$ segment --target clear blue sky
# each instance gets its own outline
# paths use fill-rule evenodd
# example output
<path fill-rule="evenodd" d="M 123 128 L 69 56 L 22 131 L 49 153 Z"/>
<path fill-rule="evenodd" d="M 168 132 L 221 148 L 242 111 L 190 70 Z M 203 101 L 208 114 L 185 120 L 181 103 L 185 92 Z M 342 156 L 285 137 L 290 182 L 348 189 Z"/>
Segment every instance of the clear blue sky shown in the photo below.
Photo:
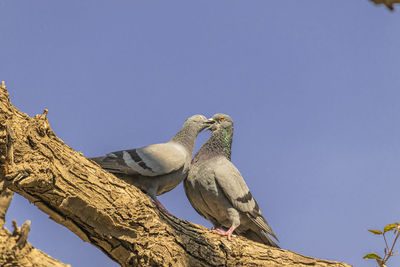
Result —
<path fill-rule="evenodd" d="M 236 121 L 232 160 L 241 172 L 264 214 L 281 241 L 280 247 L 313 257 L 343 261 L 358 266 L 376 266 L 373 261 L 362 260 L 363 255 L 371 251 L 381 252 L 383 242 L 365 230 L 400 220 L 398 200 L 400 179 L 400 16 L 368 1 L 299 1 L 238 1 L 234 0 L 206 1 L 20 1 L 0 1 L 0 80 L 5 80 L 13 102 L 18 108 L 32 116 L 48 108 L 50 123 L 56 134 L 72 147 L 90 157 L 121 149 L 132 148 L 168 140 L 176 133 L 188 116 L 195 114 L 210 116 L 217 112 L 228 113 Z M 118 266 L 97 249 L 83 242 L 67 230 L 51 221 L 34 206 L 21 197 L 15 197 L 7 217 L 7 227 L 14 218 L 20 224 L 28 219 L 33 222 L 29 240 L 34 246 L 72 266 Z M 209 226 L 191 207 L 180 187 L 160 197 L 167 208 L 178 217 Z M 209 133 L 203 133 L 198 137 L 197 148 L 208 138 Z M 389 266 L 400 265 L 400 256 L 396 256 Z"/>

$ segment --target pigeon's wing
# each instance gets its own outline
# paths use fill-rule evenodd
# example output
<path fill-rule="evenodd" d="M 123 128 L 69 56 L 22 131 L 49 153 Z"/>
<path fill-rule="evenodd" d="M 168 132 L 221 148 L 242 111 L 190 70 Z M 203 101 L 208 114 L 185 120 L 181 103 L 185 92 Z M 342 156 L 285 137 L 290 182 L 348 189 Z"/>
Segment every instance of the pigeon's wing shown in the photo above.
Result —
<path fill-rule="evenodd" d="M 139 174 L 145 176 L 158 176 L 170 173 L 179 169 L 184 166 L 187 156 L 187 152 L 181 145 L 173 143 L 163 143 L 161 144 L 156 144 L 140 148 L 128 150 L 124 150 L 110 153 L 104 157 L 92 158 L 91 159 L 98 163 L 101 167 L 112 173 L 132 175 Z"/>
<path fill-rule="evenodd" d="M 224 193 L 226 197 L 234 207 L 239 211 L 244 213 L 248 216 L 250 220 L 260 228 L 278 240 L 276 236 L 262 215 L 261 211 L 257 203 L 253 197 L 248 187 L 239 171 L 227 158 L 221 158 L 214 162 L 215 166 L 215 178 Z"/>

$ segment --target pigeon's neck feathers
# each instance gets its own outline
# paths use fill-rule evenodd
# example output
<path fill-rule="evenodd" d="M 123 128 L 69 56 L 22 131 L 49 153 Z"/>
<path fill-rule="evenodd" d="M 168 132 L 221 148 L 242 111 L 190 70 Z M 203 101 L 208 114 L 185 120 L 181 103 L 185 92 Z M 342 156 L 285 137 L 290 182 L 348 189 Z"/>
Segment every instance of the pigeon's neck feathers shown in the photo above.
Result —
<path fill-rule="evenodd" d="M 202 130 L 202 128 L 196 127 L 194 126 L 196 125 L 192 125 L 185 123 L 181 129 L 169 142 L 172 142 L 177 143 L 183 146 L 187 151 L 192 156 L 194 148 L 195 140 L 195 139 L 200 131 Z"/>
<path fill-rule="evenodd" d="M 201 160 L 206 160 L 215 157 L 219 156 L 223 156 L 230 160 L 231 160 L 231 148 L 233 136 L 233 128 L 229 129 L 219 129 L 212 132 L 211 136 L 207 142 L 201 147 L 197 153 L 194 158 L 194 162 Z"/>

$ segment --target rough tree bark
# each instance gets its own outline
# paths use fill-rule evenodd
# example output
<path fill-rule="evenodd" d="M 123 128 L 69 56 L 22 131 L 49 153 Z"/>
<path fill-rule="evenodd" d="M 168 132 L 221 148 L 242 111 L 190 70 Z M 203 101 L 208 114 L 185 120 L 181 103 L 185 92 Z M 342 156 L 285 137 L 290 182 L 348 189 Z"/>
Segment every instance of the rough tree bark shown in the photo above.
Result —
<path fill-rule="evenodd" d="M 160 212 L 151 201 L 149 197 L 135 187 L 128 184 L 102 169 L 96 164 L 68 146 L 53 133 L 46 118 L 47 111 L 32 118 L 16 109 L 11 103 L 4 85 L 0 90 L 0 173 L 8 188 L 26 198 L 58 223 L 65 226 L 85 241 L 90 243 L 100 249 L 109 257 L 123 266 L 294 266 L 316 266 L 345 267 L 349 264 L 311 258 L 286 250 L 273 248 L 238 237 L 231 241 L 212 233 L 208 229 Z"/>
<path fill-rule="evenodd" d="M 13 192 L 5 188 L 3 182 L 0 182 L 0 266 L 9 267 L 13 266 L 36 267 L 46 266 L 57 267 L 65 267 L 71 265 L 66 265 L 52 258 L 34 247 L 26 241 L 30 230 L 30 220 L 24 223 L 21 228 L 17 226 L 17 222 L 13 221 L 14 230 L 12 234 L 4 227 L 5 219 L 5 215 L 10 204 L 13 194 Z"/>

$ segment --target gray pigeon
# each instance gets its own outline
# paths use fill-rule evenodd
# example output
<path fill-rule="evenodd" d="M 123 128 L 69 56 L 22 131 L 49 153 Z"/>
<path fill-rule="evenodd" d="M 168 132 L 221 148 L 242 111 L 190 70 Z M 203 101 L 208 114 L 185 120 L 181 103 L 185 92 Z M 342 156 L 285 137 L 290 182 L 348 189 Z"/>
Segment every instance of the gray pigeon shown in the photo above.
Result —
<path fill-rule="evenodd" d="M 228 115 L 222 114 L 216 114 L 211 118 L 216 122 L 208 127 L 212 132 L 211 136 L 207 142 L 199 149 L 192 161 L 188 176 L 184 182 L 184 186 L 187 197 L 194 208 L 199 214 L 211 222 L 216 229 L 215 233 L 226 236 L 230 239 L 234 231 L 239 234 L 257 242 L 263 243 L 275 247 L 279 247 L 269 236 L 269 234 L 278 240 L 262 214 L 259 207 L 239 171 L 231 162 L 231 147 L 233 135 L 233 121 Z M 219 228 L 228 229 L 226 232 Z"/>
<path fill-rule="evenodd" d="M 156 197 L 173 189 L 186 178 L 189 169 L 194 147 L 195 139 L 199 132 L 214 122 L 201 115 L 194 115 L 186 120 L 180 131 L 167 143 L 155 144 L 135 149 L 125 150 L 110 153 L 103 157 L 91 158 L 103 168 L 129 183 L 138 187 L 147 193 L 154 201 L 158 206 L 168 213 L 166 209 Z"/>

